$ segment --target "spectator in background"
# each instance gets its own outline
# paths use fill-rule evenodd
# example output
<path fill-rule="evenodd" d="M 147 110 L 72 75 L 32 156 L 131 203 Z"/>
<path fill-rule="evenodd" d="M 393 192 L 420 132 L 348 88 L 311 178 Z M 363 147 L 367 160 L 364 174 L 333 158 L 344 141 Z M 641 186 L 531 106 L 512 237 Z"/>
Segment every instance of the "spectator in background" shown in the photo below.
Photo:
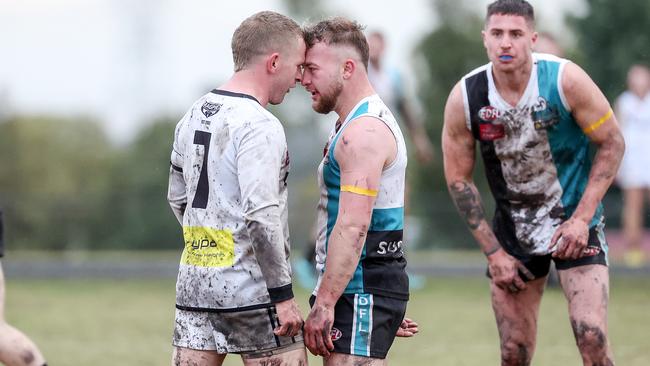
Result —
<path fill-rule="evenodd" d="M 5 282 L 1 262 L 0 264 L 0 362 L 5 365 L 10 366 L 46 366 L 45 360 L 39 349 L 36 346 L 26 335 L 6 322 L 4 316 L 5 292 Z M 3 257 L 4 253 L 2 211 L 0 211 L 0 257 Z"/>
<path fill-rule="evenodd" d="M 626 244 L 625 262 L 631 266 L 641 266 L 645 260 L 641 246 L 643 230 L 643 222 L 644 202 L 650 195 L 650 136 L 650 69 L 644 65 L 637 64 L 630 67 L 627 77 L 627 90 L 620 95 L 615 104 L 616 114 L 619 118 L 626 143 L 626 149 L 617 178 L 617 181 L 624 193 L 623 222 L 624 237 Z"/>
<path fill-rule="evenodd" d="M 373 88 L 391 111 L 397 113 L 397 121 L 404 124 L 412 141 L 418 163 L 425 165 L 431 163 L 434 157 L 433 145 L 427 134 L 422 121 L 418 116 L 408 98 L 400 72 L 386 63 L 384 57 L 386 46 L 386 40 L 384 34 L 379 31 L 372 31 L 367 34 L 369 53 L 368 78 Z M 418 289 L 424 287 L 426 281 L 425 277 L 409 273 L 409 280 L 411 289 Z M 408 221 L 410 188 L 407 178 L 405 190 L 405 212 Z M 413 236 L 405 235 L 407 241 Z"/>
<path fill-rule="evenodd" d="M 560 57 L 564 57 L 565 53 L 563 49 L 559 44 L 556 39 L 552 34 L 545 32 L 539 32 L 537 40 L 533 47 L 533 51 L 539 53 L 545 53 L 554 55 Z"/>
<path fill-rule="evenodd" d="M 369 54 L 368 77 L 374 89 L 390 110 L 398 112 L 398 121 L 404 122 L 415 148 L 417 158 L 420 163 L 427 164 L 433 160 L 433 146 L 424 128 L 422 121 L 417 116 L 405 93 L 402 79 L 398 70 L 389 66 L 385 63 L 383 58 L 386 45 L 385 37 L 381 32 L 373 31 L 368 34 L 367 39 L 369 47 Z"/>

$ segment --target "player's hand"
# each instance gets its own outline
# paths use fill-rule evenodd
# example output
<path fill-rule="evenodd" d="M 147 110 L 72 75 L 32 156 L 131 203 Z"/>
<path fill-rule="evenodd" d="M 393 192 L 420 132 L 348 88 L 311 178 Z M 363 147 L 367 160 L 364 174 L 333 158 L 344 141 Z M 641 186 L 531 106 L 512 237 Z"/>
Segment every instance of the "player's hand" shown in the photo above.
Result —
<path fill-rule="evenodd" d="M 551 255 L 555 258 L 564 259 L 577 259 L 583 256 L 586 247 L 588 242 L 589 228 L 587 223 L 579 219 L 571 218 L 559 226 L 551 239 L 549 250 L 554 253 Z"/>
<path fill-rule="evenodd" d="M 412 319 L 408 318 L 405 317 L 402 322 L 396 333 L 397 338 L 398 337 L 411 337 L 418 333 L 419 331 L 418 324 L 414 321 Z"/>
<path fill-rule="evenodd" d="M 275 304 L 277 312 L 279 325 L 274 330 L 274 334 L 279 336 L 292 337 L 299 333 L 304 323 L 298 307 L 294 299 L 293 298 Z"/>
<path fill-rule="evenodd" d="M 304 341 L 306 346 L 312 354 L 325 357 L 329 357 L 331 351 L 333 351 L 334 347 L 331 337 L 331 330 L 334 319 L 334 311 L 333 307 L 328 307 L 321 305 L 316 302 L 312 308 L 306 320 L 303 333 Z"/>
<path fill-rule="evenodd" d="M 503 290 L 515 293 L 525 290 L 527 287 L 520 274 L 530 281 L 534 279 L 534 276 L 520 261 L 506 253 L 503 249 L 499 249 L 498 251 L 488 257 L 488 269 L 494 284 Z"/>

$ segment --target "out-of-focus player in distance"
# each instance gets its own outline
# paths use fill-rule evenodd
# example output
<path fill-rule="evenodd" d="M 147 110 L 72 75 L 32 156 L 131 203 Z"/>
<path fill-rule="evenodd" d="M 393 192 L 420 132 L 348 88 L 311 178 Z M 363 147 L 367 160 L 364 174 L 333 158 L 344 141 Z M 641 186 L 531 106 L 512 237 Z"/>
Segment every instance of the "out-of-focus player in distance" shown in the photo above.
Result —
<path fill-rule="evenodd" d="M 245 365 L 264 365 L 291 366 L 308 364 L 301 329 L 303 321 L 293 295 L 289 257 L 290 249 L 287 210 L 287 179 L 289 172 L 289 158 L 284 130 L 279 120 L 264 108 L 269 104 L 279 104 L 301 78 L 305 54 L 305 44 L 302 30 L 296 22 L 279 13 L 264 11 L 245 19 L 233 34 L 232 45 L 235 73 L 226 83 L 197 100 L 176 127 L 171 158 L 168 199 L 174 213 L 183 227 L 185 246 L 181 259 L 176 288 L 176 315 L 173 342 L 174 347 L 173 365 L 221 365 L 228 353 L 240 354 Z"/>
<path fill-rule="evenodd" d="M 553 35 L 547 32 L 540 32 L 536 41 L 533 47 L 533 51 L 539 53 L 545 53 L 553 55 L 560 57 L 564 57 L 564 50 Z"/>
<path fill-rule="evenodd" d="M 443 148 L 445 175 L 451 196 L 486 257 L 491 281 L 492 305 L 501 339 L 501 365 L 529 365 L 535 350 L 538 312 L 551 260 L 555 262 L 567 301 L 571 325 L 584 365 L 613 365 L 613 357 L 607 334 L 607 313 L 609 290 L 608 260 L 601 200 L 615 176 L 624 151 L 623 137 L 608 101 L 588 75 L 578 65 L 552 55 L 531 53 L 536 39 L 533 7 L 525 0 L 498 0 L 489 5 L 482 35 L 490 62 L 464 76 L 451 92 L 445 108 L 443 134 Z M 492 227 L 486 220 L 480 195 L 472 179 L 477 143 L 482 156 L 489 185 L 496 202 L 496 209 Z M 598 148 L 592 162 L 589 152 L 591 142 Z"/>
<path fill-rule="evenodd" d="M 434 155 L 433 150 L 433 146 L 427 134 L 422 121 L 418 117 L 411 103 L 408 99 L 403 80 L 399 70 L 387 64 L 384 56 L 386 48 L 386 40 L 384 34 L 378 31 L 371 31 L 367 36 L 367 40 L 369 47 L 369 54 L 368 77 L 373 88 L 390 110 L 396 112 L 399 120 L 403 121 L 415 148 L 416 157 L 421 164 L 429 164 L 433 159 Z"/>
<path fill-rule="evenodd" d="M 47 365 L 42 354 L 33 341 L 20 331 L 6 322 L 5 317 L 5 280 L 2 268 L 2 264 L 0 261 L 0 362 L 7 366 L 45 366 Z M 4 256 L 4 231 L 2 211 L 0 209 L 0 258 Z"/>

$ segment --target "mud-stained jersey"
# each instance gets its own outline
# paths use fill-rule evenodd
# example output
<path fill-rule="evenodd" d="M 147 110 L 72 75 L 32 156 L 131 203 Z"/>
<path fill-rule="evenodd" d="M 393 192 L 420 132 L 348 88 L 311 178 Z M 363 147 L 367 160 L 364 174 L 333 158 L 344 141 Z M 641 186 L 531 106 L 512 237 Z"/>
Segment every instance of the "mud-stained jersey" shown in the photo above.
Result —
<path fill-rule="evenodd" d="M 522 97 L 516 106 L 509 105 L 499 94 L 494 83 L 491 63 L 478 68 L 464 77 L 461 82 L 467 127 L 479 144 L 489 184 L 496 202 L 496 209 L 493 225 L 495 233 L 502 245 L 511 249 L 511 253 L 540 255 L 547 254 L 551 238 L 558 226 L 573 214 L 586 187 L 591 167 L 591 159 L 589 155 L 589 140 L 572 115 L 564 94 L 561 83 L 564 67 L 570 61 L 545 54 L 533 54 L 533 67 L 529 82 Z M 602 205 L 599 205 L 589 227 L 593 227 L 602 220 Z"/>
<path fill-rule="evenodd" d="M 371 222 L 358 264 L 351 280 L 344 291 L 345 294 L 369 293 L 401 299 L 408 299 L 408 278 L 405 271 L 406 263 L 402 247 L 403 241 L 405 171 L 407 164 L 407 154 L 403 136 L 395 119 L 387 107 L 376 94 L 362 100 L 355 106 L 340 126 L 331 133 L 325 153 L 318 170 L 319 187 L 321 192 L 318 208 L 318 235 L 316 249 L 316 262 L 320 275 L 314 294 L 316 296 L 326 265 L 327 249 L 328 241 L 339 214 L 340 178 L 340 168 L 334 153 L 339 137 L 344 129 L 360 117 L 369 116 L 379 119 L 389 127 L 397 143 L 397 152 L 395 160 L 382 171 L 377 197 L 372 211 Z"/>
<path fill-rule="evenodd" d="M 168 199 L 175 214 L 182 225 L 185 244 L 180 263 L 176 289 L 177 308 L 185 310 L 222 309 L 237 309 L 263 306 L 293 297 L 289 261 L 289 238 L 287 222 L 287 191 L 286 182 L 289 171 L 289 159 L 285 135 L 281 123 L 252 96 L 219 90 L 214 90 L 198 100 L 176 126 L 172 155 Z"/>

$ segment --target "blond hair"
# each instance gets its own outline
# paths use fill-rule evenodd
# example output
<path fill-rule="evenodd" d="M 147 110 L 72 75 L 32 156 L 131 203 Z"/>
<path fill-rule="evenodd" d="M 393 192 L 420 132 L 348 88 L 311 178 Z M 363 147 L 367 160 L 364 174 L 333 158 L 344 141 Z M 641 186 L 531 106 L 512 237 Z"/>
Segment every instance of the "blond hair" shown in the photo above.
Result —
<path fill-rule="evenodd" d="M 303 38 L 303 33 L 301 27 L 293 20 L 281 14 L 271 11 L 263 11 L 255 14 L 244 20 L 235 31 L 233 35 L 231 45 L 235 72 L 243 70 L 247 68 L 255 57 L 273 50 L 277 50 L 287 46 L 293 38 Z"/>

